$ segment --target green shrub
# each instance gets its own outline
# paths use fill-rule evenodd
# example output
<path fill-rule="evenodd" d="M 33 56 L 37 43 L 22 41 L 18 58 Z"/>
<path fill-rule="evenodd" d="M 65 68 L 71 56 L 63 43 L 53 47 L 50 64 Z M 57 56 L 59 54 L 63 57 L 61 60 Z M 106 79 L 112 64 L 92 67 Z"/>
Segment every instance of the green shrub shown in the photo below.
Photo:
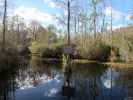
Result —
<path fill-rule="evenodd" d="M 76 52 L 78 52 L 78 56 L 84 58 L 91 60 L 106 61 L 108 58 L 110 53 L 110 49 L 111 49 L 109 45 L 106 44 L 101 41 L 97 42 L 93 41 L 90 41 L 90 44 L 86 44 L 84 47 L 80 46 L 77 46 Z"/>
<path fill-rule="evenodd" d="M 57 48 L 52 49 L 54 48 L 45 48 L 42 53 L 41 56 L 44 58 L 62 58 L 62 48 L 61 47 L 57 47 Z"/>
<path fill-rule="evenodd" d="M 96 44 L 89 49 L 87 54 L 87 58 L 91 60 L 105 61 L 107 61 L 108 58 L 110 53 L 110 46 L 106 45 L 102 43 L 98 43 Z"/>
<path fill-rule="evenodd" d="M 16 48 L 7 47 L 4 51 L 0 50 L 0 56 L 1 54 L 0 59 L 0 70 L 5 70 L 9 68 L 17 66 L 19 61 L 18 57 L 18 53 Z"/>
<path fill-rule="evenodd" d="M 43 51 L 44 48 L 48 47 L 48 45 L 44 45 L 41 43 L 35 41 L 33 42 L 32 42 L 30 47 L 29 48 L 32 54 L 33 53 L 38 53 L 39 51 L 39 53 Z"/>
<path fill-rule="evenodd" d="M 30 49 L 26 46 L 19 48 L 18 52 L 19 52 L 20 55 L 25 56 L 31 54 L 31 53 Z"/>

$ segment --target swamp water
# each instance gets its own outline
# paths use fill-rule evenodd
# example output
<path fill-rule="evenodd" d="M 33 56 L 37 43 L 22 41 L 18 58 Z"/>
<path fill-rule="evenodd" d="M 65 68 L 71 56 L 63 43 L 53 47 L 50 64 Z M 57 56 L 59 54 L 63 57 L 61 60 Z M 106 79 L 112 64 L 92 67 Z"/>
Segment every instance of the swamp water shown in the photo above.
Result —
<path fill-rule="evenodd" d="M 7 71 L 4 71 L 0 73 L 0 100 L 133 100 L 133 68 L 111 68 L 110 66 L 106 66 L 101 64 L 89 63 L 87 64 L 75 63 L 70 66 L 71 72 L 65 72 L 65 66 L 64 66 L 60 63 L 55 62 L 51 62 L 47 63 L 38 58 L 35 57 L 30 60 L 23 58 L 22 59 L 21 63 L 16 67 L 12 68 Z M 68 77 L 69 75 L 69 80 L 67 79 Z M 68 87 L 68 83 L 69 81 L 69 85 Z"/>

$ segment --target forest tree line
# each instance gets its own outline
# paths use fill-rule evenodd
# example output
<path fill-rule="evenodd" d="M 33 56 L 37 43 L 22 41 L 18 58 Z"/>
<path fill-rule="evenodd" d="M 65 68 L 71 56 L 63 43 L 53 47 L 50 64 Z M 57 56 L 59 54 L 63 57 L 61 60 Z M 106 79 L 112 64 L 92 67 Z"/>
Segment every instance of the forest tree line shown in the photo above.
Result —
<path fill-rule="evenodd" d="M 112 27 L 113 19 L 113 15 L 111 10 L 110 12 L 110 19 L 108 22 L 107 17 L 105 13 L 106 1 L 107 0 L 87 0 L 90 2 L 87 4 L 81 5 L 79 1 L 77 0 L 54 0 L 54 4 L 55 3 L 63 9 L 65 13 L 61 14 L 60 17 L 56 17 L 56 18 L 61 26 L 62 26 L 59 30 L 58 26 L 52 25 L 47 26 L 49 27 L 44 27 L 41 23 L 34 20 L 27 24 L 21 16 L 16 15 L 12 16 L 8 16 L 7 9 L 8 9 L 6 0 L 3 0 L 5 1 L 5 3 L 2 15 L 3 22 L 1 24 L 0 33 L 1 48 L 3 48 L 8 51 L 14 50 L 23 53 L 22 51 L 24 51 L 28 50 L 32 53 L 40 53 L 42 57 L 54 57 L 61 58 L 63 53 L 62 48 L 65 45 L 71 45 L 74 47 L 75 51 L 72 55 L 73 58 L 88 59 L 92 60 L 109 61 L 132 61 L 133 50 L 132 25 L 130 25 L 126 27 L 122 27 L 119 29 L 113 29 Z M 107 28 L 110 27 L 109 29 Z"/>

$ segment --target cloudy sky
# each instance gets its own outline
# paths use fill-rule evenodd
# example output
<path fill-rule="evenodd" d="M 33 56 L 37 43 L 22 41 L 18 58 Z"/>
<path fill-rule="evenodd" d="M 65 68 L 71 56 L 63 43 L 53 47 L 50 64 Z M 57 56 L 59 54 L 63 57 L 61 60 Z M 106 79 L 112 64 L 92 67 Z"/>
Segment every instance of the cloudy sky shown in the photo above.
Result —
<path fill-rule="evenodd" d="M 51 1 L 53 0 L 12 0 L 9 2 L 14 2 L 12 3 L 14 6 L 14 13 L 12 14 L 16 14 L 22 17 L 27 21 L 34 20 L 36 20 L 40 22 L 44 25 L 53 24 L 57 25 L 57 23 L 54 17 L 56 14 L 56 16 L 60 16 L 60 14 L 62 11 L 62 9 L 56 6 L 54 2 Z M 105 9 L 105 13 L 107 17 L 110 17 L 111 10 L 112 8 L 113 18 L 113 27 L 116 28 L 124 25 L 126 26 L 127 24 L 131 23 L 130 18 L 130 14 L 132 13 L 133 7 L 133 1 L 131 0 L 112 0 L 112 7 L 110 7 L 110 1 L 108 0 L 109 1 L 105 0 L 107 1 L 107 5 Z M 79 1 L 83 4 L 86 4 L 87 0 L 81 0 Z M 0 4 L 1 6 L 1 2 Z M 0 0 L 1 1 L 3 0 Z"/>

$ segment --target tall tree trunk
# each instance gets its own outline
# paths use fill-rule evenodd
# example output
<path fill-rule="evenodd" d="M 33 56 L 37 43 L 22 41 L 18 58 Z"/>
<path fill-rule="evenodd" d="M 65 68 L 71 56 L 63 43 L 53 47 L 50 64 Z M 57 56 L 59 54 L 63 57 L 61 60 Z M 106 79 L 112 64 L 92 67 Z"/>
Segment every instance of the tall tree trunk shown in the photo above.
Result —
<path fill-rule="evenodd" d="M 6 38 L 5 40 L 6 36 L 6 23 L 7 11 L 7 0 L 5 0 L 4 5 L 4 10 L 3 23 L 3 35 L 2 42 L 3 48 L 2 46 L 3 50 L 5 50 L 5 44 Z"/>
<path fill-rule="evenodd" d="M 67 25 L 68 37 L 68 45 L 70 45 L 70 1 L 68 0 L 68 21 Z"/>
<path fill-rule="evenodd" d="M 112 9 L 112 0 L 111 2 L 111 23 L 110 21 L 111 27 L 111 35 L 110 33 L 111 37 L 110 35 L 111 45 L 113 45 L 112 39 L 113 37 L 113 27 L 112 26 L 113 22 Z"/>
<path fill-rule="evenodd" d="M 97 17 L 96 13 L 97 15 L 96 10 L 96 5 L 94 5 L 94 18 L 93 22 L 94 26 L 93 25 L 94 29 L 94 39 L 96 39 L 96 15 Z"/>
<path fill-rule="evenodd" d="M 86 41 L 88 37 L 87 32 L 87 24 L 85 20 L 84 27 L 84 35 L 85 33 L 84 40 L 84 44 L 86 47 Z"/>
<path fill-rule="evenodd" d="M 17 44 L 20 44 L 20 26 L 18 22 L 17 29 Z"/>
<path fill-rule="evenodd" d="M 33 38 L 36 42 L 36 32 L 35 34 L 36 30 L 35 25 L 33 28 L 33 34 L 32 32 L 33 36 Z"/>
<path fill-rule="evenodd" d="M 75 16 L 74 22 L 75 21 L 74 25 L 75 24 L 74 26 L 75 30 L 75 35 L 77 32 L 77 19 Z"/>
<path fill-rule="evenodd" d="M 77 24 L 77 30 L 78 34 L 80 31 L 80 24 L 79 26 L 80 22 L 80 19 L 78 15 Z"/>

